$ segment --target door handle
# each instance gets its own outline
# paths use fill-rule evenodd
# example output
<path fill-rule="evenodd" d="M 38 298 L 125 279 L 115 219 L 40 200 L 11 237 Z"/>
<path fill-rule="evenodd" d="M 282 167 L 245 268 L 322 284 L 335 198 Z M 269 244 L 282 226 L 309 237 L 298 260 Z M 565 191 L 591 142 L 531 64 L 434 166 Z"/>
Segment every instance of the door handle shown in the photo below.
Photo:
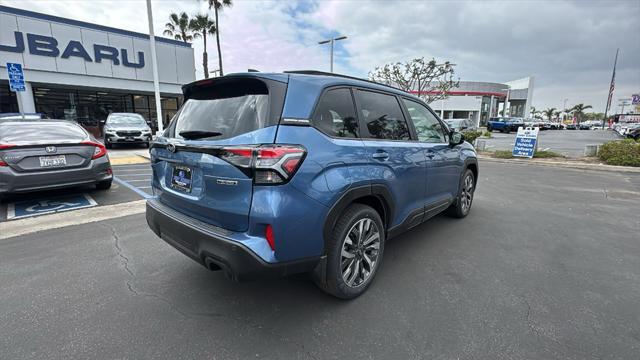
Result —
<path fill-rule="evenodd" d="M 379 160 L 386 160 L 389 158 L 389 154 L 386 152 L 382 151 L 378 151 L 373 154 L 372 155 L 373 158 Z"/>

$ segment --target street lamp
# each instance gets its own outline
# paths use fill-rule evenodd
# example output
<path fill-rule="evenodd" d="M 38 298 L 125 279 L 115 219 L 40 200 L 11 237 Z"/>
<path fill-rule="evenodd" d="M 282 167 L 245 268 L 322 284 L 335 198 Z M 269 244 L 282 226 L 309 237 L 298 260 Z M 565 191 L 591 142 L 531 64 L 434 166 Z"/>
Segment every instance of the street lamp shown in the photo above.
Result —
<path fill-rule="evenodd" d="M 347 36 L 341 36 L 339 37 L 333 38 L 326 40 L 324 40 L 317 43 L 320 44 L 320 45 L 330 43 L 330 72 L 333 73 L 333 68 L 334 48 L 334 42 L 337 41 L 347 39 Z"/>

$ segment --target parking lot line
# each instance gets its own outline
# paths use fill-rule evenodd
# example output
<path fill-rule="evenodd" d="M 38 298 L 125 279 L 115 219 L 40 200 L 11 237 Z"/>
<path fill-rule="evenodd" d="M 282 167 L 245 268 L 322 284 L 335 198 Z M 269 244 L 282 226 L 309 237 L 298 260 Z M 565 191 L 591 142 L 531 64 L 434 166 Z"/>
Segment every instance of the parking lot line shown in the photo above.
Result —
<path fill-rule="evenodd" d="M 145 192 L 139 188 L 131 184 L 130 184 L 126 181 L 120 179 L 116 176 L 114 176 L 114 181 L 115 181 L 119 184 L 128 188 L 144 198 L 145 199 L 147 199 L 151 197 L 151 195 Z"/>

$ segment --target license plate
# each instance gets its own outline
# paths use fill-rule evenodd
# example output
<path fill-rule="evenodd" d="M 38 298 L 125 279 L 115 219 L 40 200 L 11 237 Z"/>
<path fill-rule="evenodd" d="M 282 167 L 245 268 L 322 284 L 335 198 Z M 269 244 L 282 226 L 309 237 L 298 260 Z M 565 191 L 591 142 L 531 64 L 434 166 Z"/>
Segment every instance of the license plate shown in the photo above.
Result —
<path fill-rule="evenodd" d="M 185 192 L 191 192 L 192 182 L 192 172 L 189 167 L 181 166 L 175 166 L 172 173 L 171 183 L 171 187 L 178 189 Z"/>
<path fill-rule="evenodd" d="M 127 137 L 124 139 L 127 141 L 134 141 L 135 140 L 134 137 L 129 137 L 131 136 Z"/>
<path fill-rule="evenodd" d="M 52 167 L 65 166 L 66 164 L 66 159 L 65 155 L 60 155 L 56 156 L 43 156 L 39 157 L 40 166 L 43 167 Z"/>

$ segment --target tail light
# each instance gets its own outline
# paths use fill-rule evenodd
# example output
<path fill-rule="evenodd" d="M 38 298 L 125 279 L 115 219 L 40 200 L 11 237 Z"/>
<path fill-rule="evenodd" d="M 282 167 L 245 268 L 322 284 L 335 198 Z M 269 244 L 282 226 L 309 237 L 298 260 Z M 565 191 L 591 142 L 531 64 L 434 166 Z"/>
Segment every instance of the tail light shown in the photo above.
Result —
<path fill-rule="evenodd" d="M 94 154 L 92 155 L 92 159 L 96 159 L 106 155 L 107 151 L 104 145 L 98 142 L 88 141 L 84 141 L 80 144 L 86 145 L 90 145 L 95 147 Z"/>
<path fill-rule="evenodd" d="M 11 148 L 16 146 L 15 144 L 1 143 L 0 144 L 0 150 L 3 150 Z M 8 164 L 0 158 L 0 166 L 8 166 Z"/>
<path fill-rule="evenodd" d="M 223 148 L 218 156 L 222 159 L 234 165 L 242 170 L 249 175 L 253 172 L 255 184 L 279 184 L 286 183 L 295 173 L 300 166 L 306 154 L 306 150 L 303 147 L 295 145 L 263 145 L 255 147 L 227 147 Z"/>

